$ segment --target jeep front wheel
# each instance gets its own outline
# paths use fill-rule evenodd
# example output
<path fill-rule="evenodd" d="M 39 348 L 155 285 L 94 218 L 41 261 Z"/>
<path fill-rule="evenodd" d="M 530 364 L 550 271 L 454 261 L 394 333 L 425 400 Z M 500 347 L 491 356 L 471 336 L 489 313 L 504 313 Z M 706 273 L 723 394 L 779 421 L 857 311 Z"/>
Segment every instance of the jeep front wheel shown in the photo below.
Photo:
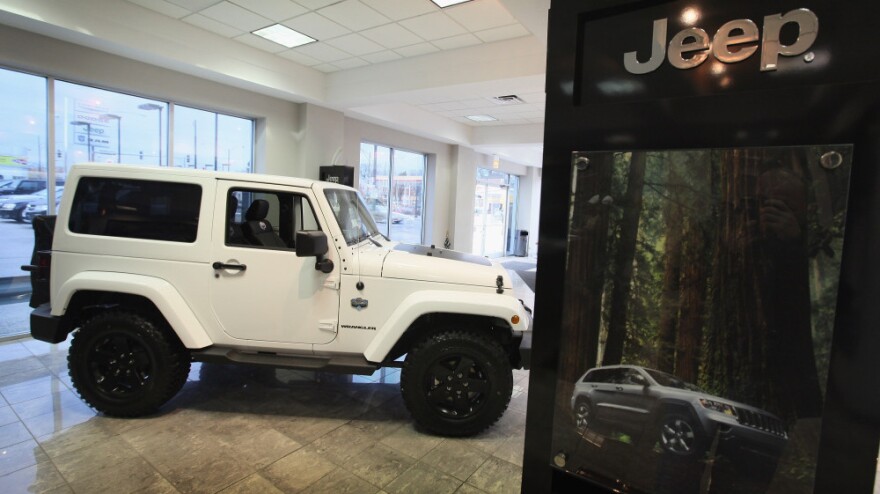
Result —
<path fill-rule="evenodd" d="M 576 430 L 582 435 L 591 424 L 593 417 L 593 412 L 592 407 L 588 400 L 582 398 L 578 398 L 574 410 L 574 419 Z"/>
<path fill-rule="evenodd" d="M 497 342 L 470 332 L 458 331 L 449 331 L 433 335 L 416 345 L 408 354 L 403 367 L 401 378 L 401 389 L 407 408 L 421 426 L 433 433 L 450 436 L 465 436 L 477 434 L 495 423 L 506 410 L 512 394 L 512 369 L 506 353 Z"/>
<path fill-rule="evenodd" d="M 691 455 L 695 453 L 701 445 L 702 439 L 699 429 L 694 424 L 692 420 L 686 416 L 678 413 L 670 413 L 662 418 L 660 425 L 659 438 L 660 444 L 665 451 L 678 455 L 685 456 Z"/>
<path fill-rule="evenodd" d="M 118 311 L 102 313 L 86 321 L 73 338 L 68 358 L 69 371 L 73 385 L 83 400 L 95 409 L 108 415 L 133 417 L 152 413 L 177 393 L 186 381 L 190 366 L 189 354 L 177 339 L 161 330 L 150 320 L 136 314 Z"/>

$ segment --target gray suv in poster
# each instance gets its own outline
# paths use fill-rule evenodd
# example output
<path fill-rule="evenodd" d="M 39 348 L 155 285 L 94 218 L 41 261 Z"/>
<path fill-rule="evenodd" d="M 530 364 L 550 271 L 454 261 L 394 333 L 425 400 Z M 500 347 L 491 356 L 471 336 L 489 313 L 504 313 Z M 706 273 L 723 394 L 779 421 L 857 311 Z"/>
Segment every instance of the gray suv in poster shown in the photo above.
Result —
<path fill-rule="evenodd" d="M 604 427 L 645 438 L 649 446 L 659 446 L 664 452 L 684 457 L 692 456 L 697 458 L 712 450 L 712 455 L 723 450 L 729 454 L 744 452 L 757 454 L 775 462 L 785 446 L 788 438 L 784 422 L 767 411 L 706 393 L 696 386 L 667 373 L 638 366 L 620 365 L 589 369 L 576 384 L 571 401 L 577 430 L 583 434 L 588 428 L 595 430 Z"/>

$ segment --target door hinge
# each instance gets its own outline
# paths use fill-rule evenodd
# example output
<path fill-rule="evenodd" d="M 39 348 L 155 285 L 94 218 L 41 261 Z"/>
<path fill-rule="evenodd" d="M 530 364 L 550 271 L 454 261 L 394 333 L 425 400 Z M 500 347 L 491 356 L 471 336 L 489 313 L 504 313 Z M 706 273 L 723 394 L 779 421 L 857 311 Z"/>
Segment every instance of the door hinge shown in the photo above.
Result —
<path fill-rule="evenodd" d="M 324 287 L 330 289 L 334 290 L 338 290 L 339 288 L 339 283 L 337 280 L 333 279 L 328 279 L 324 281 Z"/>

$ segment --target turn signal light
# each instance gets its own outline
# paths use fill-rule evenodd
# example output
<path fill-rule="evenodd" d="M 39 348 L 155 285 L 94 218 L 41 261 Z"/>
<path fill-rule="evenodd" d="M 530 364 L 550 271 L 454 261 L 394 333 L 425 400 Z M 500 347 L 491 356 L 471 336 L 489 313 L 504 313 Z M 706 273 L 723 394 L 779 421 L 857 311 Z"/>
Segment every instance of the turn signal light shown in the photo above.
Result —
<path fill-rule="evenodd" d="M 514 324 L 518 324 L 520 321 L 520 317 L 517 315 L 513 315 L 511 318 L 511 322 Z"/>

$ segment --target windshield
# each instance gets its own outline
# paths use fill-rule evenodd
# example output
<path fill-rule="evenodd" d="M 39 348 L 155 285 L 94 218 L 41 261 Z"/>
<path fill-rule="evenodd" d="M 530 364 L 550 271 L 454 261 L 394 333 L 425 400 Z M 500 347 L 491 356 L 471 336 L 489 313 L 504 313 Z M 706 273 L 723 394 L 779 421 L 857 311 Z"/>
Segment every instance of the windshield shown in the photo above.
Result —
<path fill-rule="evenodd" d="M 378 228 L 365 206 L 361 197 L 356 191 L 343 189 L 326 189 L 325 194 L 346 241 L 347 245 L 354 245 L 366 239 L 379 234 Z"/>

